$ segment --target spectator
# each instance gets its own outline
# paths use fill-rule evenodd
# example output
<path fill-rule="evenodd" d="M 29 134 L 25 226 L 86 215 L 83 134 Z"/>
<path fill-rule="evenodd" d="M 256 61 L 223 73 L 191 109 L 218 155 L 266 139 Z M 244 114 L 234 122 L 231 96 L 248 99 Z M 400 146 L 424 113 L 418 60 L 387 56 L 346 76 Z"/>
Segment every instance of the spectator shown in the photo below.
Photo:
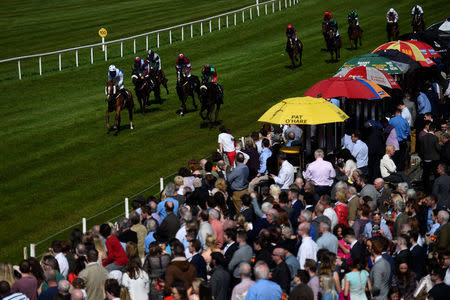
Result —
<path fill-rule="evenodd" d="M 289 300 L 314 300 L 314 295 L 312 290 L 307 284 L 309 280 L 309 275 L 307 271 L 303 270 L 298 270 L 298 271 L 295 276 L 296 283 L 297 283 L 294 288 L 291 292 L 289 296 Z"/>
<path fill-rule="evenodd" d="M 310 259 L 317 260 L 317 256 L 316 255 L 318 248 L 317 244 L 315 243 L 309 235 L 311 229 L 310 224 L 306 223 L 303 223 L 298 226 L 298 235 L 302 238 L 302 242 L 300 247 L 298 251 L 297 258 L 300 264 L 300 269 L 304 269 L 305 260 L 309 258 Z"/>
<path fill-rule="evenodd" d="M 230 274 L 226 270 L 225 262 L 224 258 L 222 254 L 217 252 L 211 253 L 211 261 L 212 273 L 210 281 L 213 296 L 215 300 L 224 300 L 229 299 L 229 295 L 230 279 Z"/>
<path fill-rule="evenodd" d="M 336 213 L 338 220 L 338 224 L 342 224 L 346 226 L 347 228 L 348 224 L 348 221 L 349 209 L 347 205 L 347 198 L 345 192 L 346 191 L 338 191 L 336 194 L 336 198 L 337 202 L 334 208 L 334 210 Z"/>
<path fill-rule="evenodd" d="M 363 174 L 368 175 L 368 159 L 369 161 L 368 155 L 369 151 L 367 145 L 362 141 L 361 140 L 361 133 L 358 131 L 356 131 L 352 133 L 352 141 L 354 144 L 351 153 L 356 160 L 356 167 L 361 170 Z"/>
<path fill-rule="evenodd" d="M 71 294 L 71 298 L 69 299 L 74 300 L 82 300 L 84 299 L 84 295 L 81 289 L 73 289 Z"/>
<path fill-rule="evenodd" d="M 341 258 L 344 262 L 345 261 L 350 257 L 350 245 L 347 244 L 344 240 L 343 232 L 346 227 L 342 224 L 337 224 L 339 225 L 336 225 L 333 231 L 334 236 L 337 237 L 338 242 L 337 257 Z"/>
<path fill-rule="evenodd" d="M 396 213 L 395 222 L 394 221 L 393 232 L 393 236 L 394 238 L 401 235 L 401 229 L 402 225 L 408 222 L 408 216 L 409 215 L 405 214 L 406 205 L 403 199 L 402 200 L 400 196 L 395 197 L 395 195 L 392 199 L 392 200 L 394 204 L 394 209 Z"/>
<path fill-rule="evenodd" d="M 322 300 L 337 300 L 338 296 L 334 287 L 333 282 L 333 278 L 329 275 L 321 275 L 320 278 L 320 285 L 322 289 Z"/>
<path fill-rule="evenodd" d="M 231 131 L 224 126 L 220 126 L 220 133 L 218 137 L 219 148 L 219 152 L 223 155 L 224 154 L 227 156 L 230 166 L 233 166 L 236 155 L 235 142 L 234 138 L 231 134 Z"/>
<path fill-rule="evenodd" d="M 350 186 L 347 190 L 347 194 L 348 216 L 349 225 L 352 225 L 355 221 L 357 219 L 358 215 L 359 197 L 358 197 L 356 188 L 352 186 Z"/>
<path fill-rule="evenodd" d="M 281 166 L 278 175 L 270 174 L 270 176 L 275 182 L 282 190 L 288 190 L 290 185 L 293 183 L 294 179 L 294 167 L 289 162 L 285 153 L 281 151 L 278 155 L 278 161 Z"/>
<path fill-rule="evenodd" d="M 56 273 L 56 280 L 57 284 L 60 280 L 64 279 L 64 277 L 59 271 L 59 265 L 57 261 L 54 256 L 50 255 L 45 255 L 42 260 L 43 270 L 43 271 L 50 270 L 50 269 L 55 271 Z M 41 287 L 41 291 L 45 291 L 48 287 L 48 283 L 44 280 Z M 30 271 L 31 269 L 31 263 L 30 265 Z"/>
<path fill-rule="evenodd" d="M 112 234 L 112 230 L 110 226 L 106 223 L 101 225 L 100 229 L 100 233 L 106 241 L 105 244 L 108 250 L 107 258 L 102 261 L 102 265 L 109 271 L 118 270 L 122 270 L 128 262 L 128 259 L 126 253 L 116 236 Z"/>
<path fill-rule="evenodd" d="M 344 234 L 344 239 L 348 245 L 349 243 L 350 245 L 350 253 L 351 261 L 355 260 L 363 264 L 366 262 L 366 253 L 365 246 L 356 239 L 354 230 L 351 228 L 346 228 L 344 231 L 343 236 Z M 352 264 L 347 261 L 346 264 Z M 365 267 L 365 264 L 364 266 L 361 267 Z"/>
<path fill-rule="evenodd" d="M 37 291 L 38 287 L 36 278 L 32 274 L 30 268 L 30 264 L 28 260 L 24 260 L 19 264 L 19 269 L 22 276 L 21 278 L 15 281 L 11 288 L 11 293 L 21 293 L 27 296 L 31 300 L 37 300 Z"/>
<path fill-rule="evenodd" d="M 103 294 L 103 290 L 102 288 L 106 279 L 108 275 L 108 271 L 104 268 L 98 263 L 98 250 L 92 249 L 87 252 L 87 261 L 88 263 L 85 269 L 80 272 L 78 277 L 84 280 L 86 284 L 86 291 L 88 299 L 99 300 L 104 299 Z"/>
<path fill-rule="evenodd" d="M 170 263 L 170 256 L 166 253 L 163 254 L 163 252 L 161 248 L 157 242 L 152 242 L 149 246 L 149 252 L 145 259 L 144 265 L 143 269 L 147 272 L 149 278 L 150 294 L 149 292 L 150 299 L 158 299 L 163 296 L 163 292 L 158 283 L 164 278 L 165 271 Z"/>
<path fill-rule="evenodd" d="M 139 257 L 143 260 L 145 256 L 145 245 L 144 241 L 147 235 L 147 230 L 145 226 L 141 224 L 140 223 L 140 216 L 134 211 L 130 213 L 130 219 L 132 226 L 129 230 L 136 232 L 138 241 L 137 240 L 138 251 Z"/>
<path fill-rule="evenodd" d="M 71 299 L 71 295 L 69 291 L 71 287 L 69 281 L 65 280 L 60 280 L 57 287 L 58 293 L 62 298 L 67 300 Z"/>
<path fill-rule="evenodd" d="M 410 251 L 410 255 L 411 269 L 414 273 L 416 276 L 416 281 L 419 282 L 421 278 L 425 275 L 425 269 L 426 253 L 424 248 L 417 243 L 418 237 L 419 237 L 419 233 L 417 231 L 413 230 L 409 232 L 409 243 L 411 244 Z"/>
<path fill-rule="evenodd" d="M 441 146 L 439 144 L 439 140 L 434 134 L 436 127 L 433 122 L 429 127 L 429 131 L 419 140 L 421 153 L 421 157 L 423 161 L 423 167 L 422 182 L 424 187 L 427 192 L 430 192 L 432 188 L 429 177 L 432 172 L 436 179 L 439 175 L 437 169 L 438 164 L 440 157 Z"/>
<path fill-rule="evenodd" d="M 309 280 L 307 284 L 311 289 L 313 293 L 314 300 L 318 300 L 319 299 L 320 285 L 320 281 L 318 276 L 316 275 L 317 265 L 316 261 L 312 259 L 306 259 L 305 264 L 304 266 L 306 271 L 307 271 L 309 276 Z"/>
<path fill-rule="evenodd" d="M 289 294 L 290 290 L 291 274 L 288 266 L 285 261 L 285 254 L 283 248 L 275 248 L 272 253 L 272 257 L 276 265 L 276 266 L 272 271 L 272 281 L 276 282 L 281 288 L 284 293 Z"/>
<path fill-rule="evenodd" d="M 370 272 L 370 279 L 372 287 L 372 294 L 374 299 L 378 300 L 382 300 L 386 299 L 389 291 L 391 268 L 389 264 L 382 256 L 383 247 L 380 240 L 377 239 L 372 242 L 372 253 L 374 257 L 374 264 Z"/>
<path fill-rule="evenodd" d="M 67 278 L 69 269 L 69 264 L 67 259 L 64 254 L 63 255 L 61 241 L 56 240 L 52 242 L 50 251 L 54 257 L 55 257 L 58 262 L 60 273 L 65 277 L 63 278 Z"/>
<path fill-rule="evenodd" d="M 448 297 L 450 293 L 450 286 L 445 284 L 443 281 L 445 276 L 445 270 L 441 268 L 436 268 L 431 271 L 431 278 L 434 284 L 433 288 L 428 292 L 428 296 L 434 300 L 441 300 L 448 299 Z"/>
<path fill-rule="evenodd" d="M 331 222 L 329 218 L 323 215 L 325 209 L 323 205 L 319 203 L 318 203 L 315 208 L 314 211 L 315 217 L 311 222 L 312 227 L 310 228 L 314 228 L 314 231 L 318 233 L 317 235 L 319 238 L 321 234 L 320 231 L 320 223 L 325 221 L 330 223 L 331 225 Z"/>
<path fill-rule="evenodd" d="M 129 290 L 131 300 L 137 300 L 147 298 L 150 291 L 150 281 L 147 272 L 143 270 L 141 265 L 141 261 L 139 257 L 132 257 L 129 261 L 122 278 L 122 285 Z"/>
<path fill-rule="evenodd" d="M 250 287 L 255 283 L 251 278 L 251 267 L 249 263 L 244 262 L 239 265 L 239 273 L 241 280 L 241 282 L 234 287 L 232 293 L 231 300 L 236 300 L 245 299 L 246 296 Z"/>
<path fill-rule="evenodd" d="M 432 192 L 436 197 L 438 201 L 437 204 L 438 208 L 443 208 L 444 206 L 448 208 L 450 208 L 450 177 L 446 172 L 447 166 L 443 163 L 439 163 L 437 167 L 437 172 L 439 176 L 439 177 L 435 178 L 435 180 L 433 186 Z"/>
<path fill-rule="evenodd" d="M 395 153 L 394 160 L 398 171 L 404 171 L 405 163 L 406 159 L 407 145 L 407 139 L 410 134 L 410 128 L 408 123 L 401 115 L 401 110 L 397 109 L 395 112 L 394 117 L 390 119 L 389 123 L 395 128 L 397 134 L 397 138 L 399 143 L 399 151 Z"/>
<path fill-rule="evenodd" d="M 166 214 L 166 216 L 161 223 L 160 227 L 156 231 L 154 235 L 157 241 L 166 242 L 170 240 L 175 237 L 180 227 L 179 220 L 175 214 L 174 210 L 175 206 L 174 202 L 170 201 L 166 201 L 164 205 Z"/>
<path fill-rule="evenodd" d="M 367 299 L 365 292 L 367 288 L 371 292 L 371 284 L 369 278 L 369 274 L 366 270 L 362 270 L 360 262 L 356 259 L 352 261 L 351 267 L 351 271 L 344 276 L 344 289 L 343 287 L 345 297 L 349 297 L 351 294 L 351 299 L 359 300 L 363 300 Z"/>
<path fill-rule="evenodd" d="M 364 226 L 363 236 L 369 239 L 375 236 L 384 236 L 390 240 L 392 240 L 392 235 L 388 226 L 383 222 L 381 222 L 381 215 L 379 211 L 375 211 L 372 215 L 372 221 L 366 223 L 365 228 Z"/>
<path fill-rule="evenodd" d="M 281 299 L 282 295 L 282 291 L 279 285 L 272 281 L 268 280 L 270 272 L 268 267 L 266 263 L 261 261 L 259 261 L 255 264 L 254 271 L 256 283 L 251 286 L 248 291 L 247 295 L 246 300 L 266 300 Z"/>
<path fill-rule="evenodd" d="M 402 295 L 406 300 L 412 297 L 414 292 L 416 288 L 415 274 L 411 271 L 407 260 L 402 260 L 397 262 L 396 263 L 396 269 L 395 274 L 393 278 L 392 286 L 398 287 Z"/>
<path fill-rule="evenodd" d="M 197 275 L 195 267 L 188 262 L 185 256 L 184 246 L 177 240 L 171 247 L 172 251 L 174 257 L 167 268 L 165 274 L 165 278 L 164 291 L 167 295 L 172 290 L 172 286 L 177 280 L 182 281 L 186 290 L 192 285 L 192 281 Z"/>
<path fill-rule="evenodd" d="M 391 157 L 393 156 L 395 152 L 394 147 L 395 146 L 389 145 L 387 146 L 386 147 L 386 153 L 383 157 L 380 163 L 380 170 L 382 178 L 386 181 L 389 182 L 395 183 L 408 181 L 408 180 L 405 174 L 400 172 L 397 172 L 397 168 L 394 162 Z"/>
<path fill-rule="evenodd" d="M 325 209 L 323 213 L 323 214 L 331 220 L 331 230 L 333 230 L 335 226 L 336 226 L 338 222 L 338 218 L 336 213 L 331 207 L 331 201 L 330 196 L 326 195 L 322 195 L 319 203 L 322 204 Z"/>
<path fill-rule="evenodd" d="M 437 222 L 438 222 L 440 226 L 438 230 L 437 231 L 437 235 L 436 240 L 434 246 L 434 250 L 440 252 L 450 251 L 450 224 L 448 223 L 449 217 L 449 213 L 444 210 L 440 210 L 437 217 Z"/>
<path fill-rule="evenodd" d="M 309 164 L 305 172 L 304 176 L 305 180 L 313 182 L 315 186 L 315 190 L 319 195 L 328 194 L 331 192 L 331 186 L 336 175 L 335 171 L 331 163 L 323 160 L 324 156 L 324 153 L 322 149 L 319 149 L 314 152 L 315 161 Z"/>
<path fill-rule="evenodd" d="M 191 241 L 190 240 L 188 248 L 191 255 L 190 259 L 189 257 L 189 262 L 194 266 L 197 272 L 197 276 L 202 279 L 206 280 L 206 271 L 207 273 L 205 260 L 203 257 L 200 253 L 201 249 L 201 244 L 199 240 L 195 239 Z"/>
<path fill-rule="evenodd" d="M 222 248 L 224 241 L 224 232 L 222 223 L 219 220 L 219 212 L 215 209 L 211 209 L 209 212 L 209 222 L 213 228 L 215 237 L 216 237 L 217 241 L 217 246 L 218 248 Z"/>
<path fill-rule="evenodd" d="M 48 285 L 48 288 L 39 295 L 38 300 L 52 300 L 54 296 L 58 293 L 58 284 L 56 281 L 56 273 L 54 270 L 50 269 L 44 272 L 44 278 Z M 60 282 L 62 281 L 61 279 Z"/>
<path fill-rule="evenodd" d="M 162 221 L 167 215 L 167 213 L 165 209 L 165 205 L 168 201 L 172 202 L 173 206 L 173 211 L 175 215 L 177 215 L 179 207 L 179 202 L 175 199 L 174 199 L 176 192 L 176 187 L 174 183 L 173 182 L 169 182 L 166 186 L 164 190 L 164 195 L 165 193 L 166 198 L 157 204 L 157 212 L 159 213 L 161 220 L 160 225 Z"/>
<path fill-rule="evenodd" d="M 331 233 L 330 232 L 330 222 L 326 221 L 324 221 L 320 223 L 320 227 L 321 237 L 317 239 L 317 245 L 318 249 L 326 249 L 330 252 L 337 254 L 338 246 L 338 240 L 336 236 Z"/>
<path fill-rule="evenodd" d="M 11 288 L 8 282 L 4 280 L 1 280 L 0 283 L 0 298 L 6 300 L 27 300 L 29 299 L 25 294 L 21 293 L 18 292 L 14 293 L 11 292 Z"/>
<path fill-rule="evenodd" d="M 115 300 L 120 299 L 121 290 L 120 285 L 116 279 L 107 279 L 105 282 L 104 286 L 104 290 L 106 295 L 106 299 L 109 300 Z"/>
<path fill-rule="evenodd" d="M 386 187 L 385 188 L 385 183 L 383 179 L 381 178 L 376 178 L 374 181 L 374 186 L 378 192 L 379 196 L 377 200 L 377 207 L 380 211 L 382 213 L 386 213 L 390 208 L 390 201 L 391 192 L 390 188 Z"/>
<path fill-rule="evenodd" d="M 233 275 L 232 279 L 236 284 L 239 280 L 239 265 L 245 262 L 250 263 L 252 258 L 253 252 L 252 248 L 247 244 L 247 234 L 244 230 L 239 230 L 236 235 L 236 240 L 238 247 L 234 252 L 232 256 L 231 260 L 228 264 L 228 271 Z M 225 253 L 228 253 L 229 249 L 228 251 Z"/>
<path fill-rule="evenodd" d="M 14 273 L 14 270 L 12 264 L 8 262 L 1 262 L 0 265 L 0 281 L 6 281 L 9 285 L 9 289 L 11 288 L 11 284 L 12 286 L 16 280 Z"/>
<path fill-rule="evenodd" d="M 232 197 L 236 212 L 240 212 L 241 204 L 240 196 L 243 194 L 248 192 L 248 181 L 249 171 L 248 167 L 244 164 L 244 156 L 241 152 L 236 155 L 236 166 L 233 170 L 228 177 L 228 182 L 230 186 L 233 193 Z"/>

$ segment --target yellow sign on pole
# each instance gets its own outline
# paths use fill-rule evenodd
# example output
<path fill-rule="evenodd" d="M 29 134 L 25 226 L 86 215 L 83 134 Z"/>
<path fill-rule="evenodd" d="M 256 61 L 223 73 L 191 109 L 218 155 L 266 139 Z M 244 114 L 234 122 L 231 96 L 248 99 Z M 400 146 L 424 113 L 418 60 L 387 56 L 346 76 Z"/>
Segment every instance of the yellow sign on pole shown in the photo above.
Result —
<path fill-rule="evenodd" d="M 105 38 L 107 35 L 107 30 L 104 28 L 100 28 L 102 29 L 99 29 L 98 33 L 100 37 Z"/>

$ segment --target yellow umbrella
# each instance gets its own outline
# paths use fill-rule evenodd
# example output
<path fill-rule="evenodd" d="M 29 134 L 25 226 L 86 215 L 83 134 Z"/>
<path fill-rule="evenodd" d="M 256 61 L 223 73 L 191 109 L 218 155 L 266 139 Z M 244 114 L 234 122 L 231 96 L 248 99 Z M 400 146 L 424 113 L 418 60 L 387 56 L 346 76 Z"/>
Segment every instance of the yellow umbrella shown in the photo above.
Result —
<path fill-rule="evenodd" d="M 343 122 L 349 117 L 339 108 L 323 98 L 303 97 L 287 98 L 274 105 L 261 116 L 258 121 L 275 124 L 293 124 L 314 125 L 339 122 Z"/>

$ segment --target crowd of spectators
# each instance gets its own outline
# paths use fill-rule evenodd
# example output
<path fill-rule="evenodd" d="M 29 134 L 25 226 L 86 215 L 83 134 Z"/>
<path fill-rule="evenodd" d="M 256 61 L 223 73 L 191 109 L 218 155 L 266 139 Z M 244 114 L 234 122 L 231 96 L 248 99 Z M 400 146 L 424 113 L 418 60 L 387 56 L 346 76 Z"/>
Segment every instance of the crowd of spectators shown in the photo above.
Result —
<path fill-rule="evenodd" d="M 329 154 L 320 149 L 314 150 L 314 159 L 303 168 L 286 153 L 286 148 L 301 145 L 303 130 L 298 126 L 273 126 L 267 124 L 240 143 L 236 142 L 229 129 L 222 127 L 218 138 L 219 150 L 213 154 L 211 160 L 190 159 L 158 197 L 141 197 L 133 202 L 129 218 L 123 218 L 114 224 L 106 223 L 94 226 L 87 234 L 75 229 L 67 241 L 55 240 L 40 261 L 33 257 L 23 260 L 17 267 L 5 262 L 0 265 L 0 299 L 90 299 L 217 299 L 299 299 L 316 300 L 449 299 L 450 291 L 450 178 L 447 174 L 450 145 L 446 122 L 440 122 L 438 132 L 435 120 L 445 115 L 432 110 L 433 106 L 425 94 L 420 93 L 417 113 L 410 111 L 404 101 L 399 102 L 392 117 L 378 122 L 370 119 L 361 130 L 348 130 L 342 140 L 343 148 Z M 419 178 L 412 178 L 410 155 L 416 151 L 422 161 L 416 168 L 423 172 Z"/>

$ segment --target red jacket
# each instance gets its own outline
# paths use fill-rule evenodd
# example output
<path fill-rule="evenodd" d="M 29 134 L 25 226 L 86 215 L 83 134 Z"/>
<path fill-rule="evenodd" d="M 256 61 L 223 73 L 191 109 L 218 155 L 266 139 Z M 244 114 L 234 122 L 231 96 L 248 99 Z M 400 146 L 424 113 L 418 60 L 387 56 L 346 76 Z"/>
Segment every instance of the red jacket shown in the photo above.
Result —
<path fill-rule="evenodd" d="M 338 224 L 344 224 L 347 228 L 348 226 L 348 216 L 349 212 L 348 207 L 346 204 L 339 202 L 338 202 L 335 207 L 334 210 L 336 212 L 338 219 Z"/>
<path fill-rule="evenodd" d="M 111 263 L 114 263 L 119 266 L 123 266 L 128 264 L 128 259 L 126 253 L 117 237 L 113 235 L 112 235 L 107 238 L 105 245 L 106 243 L 107 252 L 108 256 L 107 257 L 102 263 L 104 267 Z"/>

